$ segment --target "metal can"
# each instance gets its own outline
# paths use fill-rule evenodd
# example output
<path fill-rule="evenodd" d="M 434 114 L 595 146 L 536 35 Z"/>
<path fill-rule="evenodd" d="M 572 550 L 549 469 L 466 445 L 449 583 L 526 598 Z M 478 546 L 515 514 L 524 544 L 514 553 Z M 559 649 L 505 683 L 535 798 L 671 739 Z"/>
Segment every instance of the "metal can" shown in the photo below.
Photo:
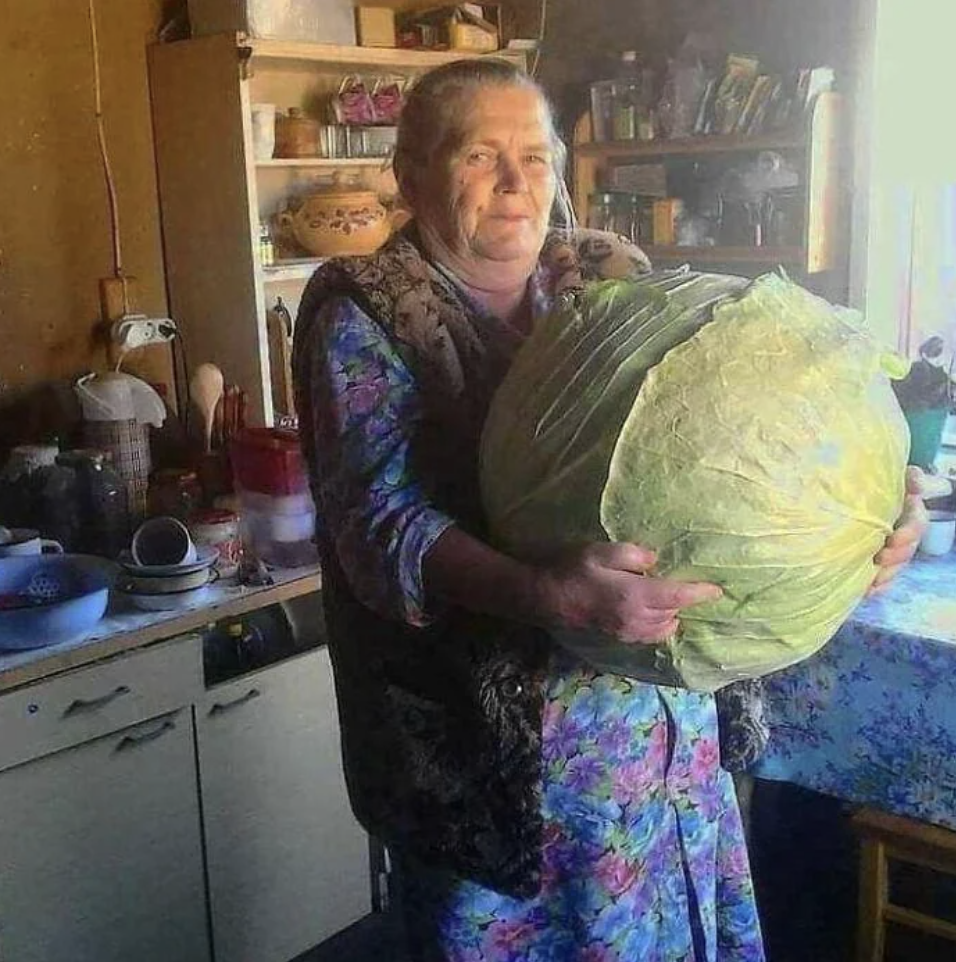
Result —
<path fill-rule="evenodd" d="M 215 566 L 221 577 L 229 577 L 237 573 L 241 557 L 241 546 L 238 515 L 232 511 L 220 509 L 198 511 L 190 520 L 189 530 L 195 544 L 215 547 L 219 553 Z"/>

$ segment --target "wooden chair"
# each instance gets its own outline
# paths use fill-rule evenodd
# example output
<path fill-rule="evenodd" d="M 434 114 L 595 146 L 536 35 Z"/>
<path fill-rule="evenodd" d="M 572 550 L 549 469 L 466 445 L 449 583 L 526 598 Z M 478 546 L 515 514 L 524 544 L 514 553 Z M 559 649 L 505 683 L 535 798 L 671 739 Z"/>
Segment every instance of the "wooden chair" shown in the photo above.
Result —
<path fill-rule="evenodd" d="M 914 820 L 888 814 L 877 810 L 865 808 L 857 812 L 852 819 L 853 827 L 861 842 L 860 859 L 857 962 L 883 962 L 886 924 L 891 922 L 942 938 L 956 941 L 956 924 L 918 911 L 894 904 L 890 901 L 888 863 L 892 860 L 931 869 L 943 873 L 956 876 L 956 832 Z"/>

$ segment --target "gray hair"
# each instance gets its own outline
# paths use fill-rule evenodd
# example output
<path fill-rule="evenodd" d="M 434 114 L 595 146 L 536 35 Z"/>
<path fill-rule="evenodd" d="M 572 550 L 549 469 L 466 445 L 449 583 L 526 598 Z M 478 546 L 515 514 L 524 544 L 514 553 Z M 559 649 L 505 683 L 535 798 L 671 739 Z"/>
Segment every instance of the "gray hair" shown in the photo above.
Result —
<path fill-rule="evenodd" d="M 555 175 L 558 183 L 562 183 L 567 151 L 557 132 L 554 109 L 542 87 L 511 62 L 498 58 L 483 57 L 456 61 L 438 67 L 420 76 L 407 94 L 400 118 L 393 162 L 394 170 L 400 186 L 408 179 L 414 179 L 415 172 L 427 167 L 435 155 L 450 145 L 460 131 L 461 106 L 462 98 L 482 87 L 522 87 L 535 91 L 540 97 L 545 109 L 554 158 Z"/>

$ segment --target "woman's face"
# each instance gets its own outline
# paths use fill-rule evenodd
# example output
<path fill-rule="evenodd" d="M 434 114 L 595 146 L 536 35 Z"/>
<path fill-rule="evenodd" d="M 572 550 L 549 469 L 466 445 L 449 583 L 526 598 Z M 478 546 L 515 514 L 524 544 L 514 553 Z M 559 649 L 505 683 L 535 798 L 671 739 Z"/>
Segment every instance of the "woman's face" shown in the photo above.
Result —
<path fill-rule="evenodd" d="M 412 203 L 421 230 L 438 238 L 456 266 L 516 266 L 531 271 L 543 244 L 556 188 L 552 139 L 546 105 L 535 90 L 520 86 L 487 86 L 480 88 L 466 101 L 456 134 L 444 150 L 438 151 L 425 171 L 416 176 Z"/>

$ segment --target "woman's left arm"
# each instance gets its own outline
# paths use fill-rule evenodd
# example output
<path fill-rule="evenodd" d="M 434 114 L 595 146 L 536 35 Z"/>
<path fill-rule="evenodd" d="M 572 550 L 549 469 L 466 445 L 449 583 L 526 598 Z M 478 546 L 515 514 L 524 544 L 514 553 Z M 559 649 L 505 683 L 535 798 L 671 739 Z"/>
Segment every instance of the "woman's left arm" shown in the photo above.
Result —
<path fill-rule="evenodd" d="M 897 574 L 913 557 L 929 520 L 921 494 L 922 473 L 918 467 L 908 467 L 906 479 L 906 494 L 903 510 L 896 527 L 874 559 L 879 568 L 868 592 L 871 596 L 879 593 L 886 589 Z"/>

